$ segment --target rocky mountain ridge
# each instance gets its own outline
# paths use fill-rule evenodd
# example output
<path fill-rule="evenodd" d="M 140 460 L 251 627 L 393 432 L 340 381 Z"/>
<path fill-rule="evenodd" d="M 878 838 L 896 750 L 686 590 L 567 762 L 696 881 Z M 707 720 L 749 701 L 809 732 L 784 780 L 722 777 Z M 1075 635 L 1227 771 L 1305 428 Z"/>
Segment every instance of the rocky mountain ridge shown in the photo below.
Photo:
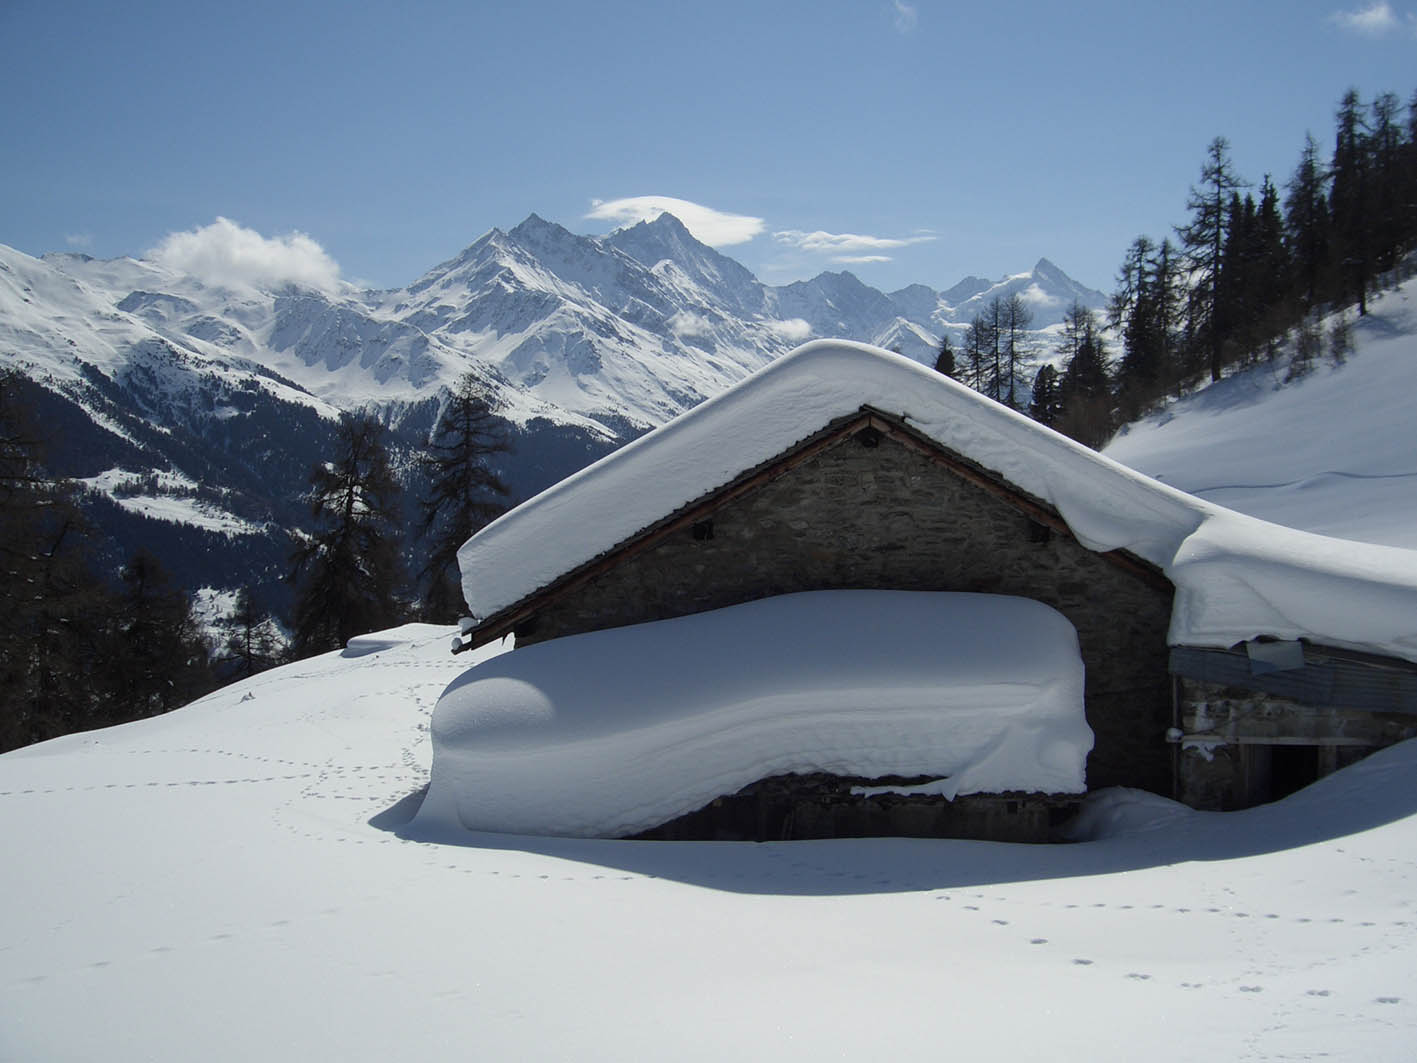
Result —
<path fill-rule="evenodd" d="M 884 294 L 844 271 L 778 287 L 765 285 L 739 263 L 700 242 L 671 214 L 596 237 L 577 235 L 534 214 L 510 230 L 494 229 L 405 288 L 381 292 L 221 284 L 144 259 L 99 260 L 69 252 L 33 257 L 0 245 L 0 345 L 7 365 L 26 379 L 28 401 L 47 429 L 54 470 L 88 484 L 116 556 L 139 542 L 168 541 L 183 583 L 234 586 L 254 567 L 260 582 L 277 581 L 293 534 L 308 518 L 301 498 L 310 467 L 328 453 L 332 427 L 341 410 L 372 410 L 390 427 L 396 450 L 411 454 L 426 440 L 452 384 L 471 371 L 511 431 L 516 449 L 502 471 L 522 498 L 725 388 L 808 338 L 836 336 L 872 342 L 930 362 L 943 332 L 959 333 L 992 295 L 1018 293 L 1033 307 L 1036 329 L 1054 324 L 1075 298 L 1098 307 L 1104 296 L 1078 285 L 1045 259 L 1031 271 L 991 283 L 971 276 L 942 294 L 922 284 Z M 156 505 L 132 484 L 185 484 L 182 506 Z"/>

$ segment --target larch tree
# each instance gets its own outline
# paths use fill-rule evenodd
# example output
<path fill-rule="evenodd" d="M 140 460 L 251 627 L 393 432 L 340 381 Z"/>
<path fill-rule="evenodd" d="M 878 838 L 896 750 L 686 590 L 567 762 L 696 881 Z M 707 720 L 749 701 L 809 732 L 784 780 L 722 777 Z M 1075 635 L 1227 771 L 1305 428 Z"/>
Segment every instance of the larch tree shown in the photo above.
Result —
<path fill-rule="evenodd" d="M 1319 146 L 1312 134 L 1306 134 L 1306 142 L 1295 170 L 1286 186 L 1284 232 L 1301 316 L 1317 310 L 1326 290 L 1331 256 L 1330 220 L 1327 191 L 1329 175 L 1319 156 Z"/>
<path fill-rule="evenodd" d="M 1004 381 L 1001 387 L 1002 401 L 1012 409 L 1019 409 L 1018 390 L 1027 383 L 1025 374 L 1035 355 L 1031 334 L 1027 331 L 1032 322 L 1032 314 L 1024 300 L 1017 292 L 1002 301 L 999 316 Z"/>
<path fill-rule="evenodd" d="M 1236 190 L 1245 187 L 1245 182 L 1235 174 L 1229 156 L 1229 143 L 1224 137 L 1216 137 L 1209 145 L 1199 184 L 1191 188 L 1187 202 L 1191 217 L 1187 224 L 1177 229 L 1190 267 L 1192 285 L 1190 295 L 1191 333 L 1204 349 L 1211 381 L 1218 381 L 1222 373 L 1226 323 L 1223 319 L 1222 267 L 1230 203 Z"/>
<path fill-rule="evenodd" d="M 982 314 L 974 316 L 966 332 L 963 351 L 965 364 L 963 380 L 975 391 L 987 394 L 987 385 L 994 344 L 994 333 L 987 319 Z"/>
<path fill-rule="evenodd" d="M 459 381 L 441 415 L 420 462 L 430 479 L 429 493 L 422 503 L 421 530 L 429 545 L 427 559 L 419 577 L 424 590 L 423 613 L 430 620 L 452 622 L 466 610 L 457 575 L 457 551 L 469 537 L 503 512 L 509 489 L 492 464 L 496 457 L 511 450 L 504 422 L 495 416 L 475 375 L 467 373 Z"/>
<path fill-rule="evenodd" d="M 1349 89 L 1341 102 L 1337 116 L 1337 132 L 1331 166 L 1330 206 L 1334 236 L 1338 251 L 1344 297 L 1357 303 L 1360 316 L 1367 313 L 1367 296 L 1371 286 L 1374 265 L 1372 224 L 1373 196 L 1369 136 L 1362 103 L 1356 90 Z"/>
<path fill-rule="evenodd" d="M 352 636 L 394 625 L 401 619 L 396 593 L 402 577 L 395 537 L 399 488 L 391 469 L 382 426 L 370 416 L 344 415 L 338 431 L 338 454 L 333 462 L 318 465 L 311 471 L 311 513 L 317 525 L 315 533 L 292 554 L 291 580 L 297 583 L 293 640 L 294 656 L 303 657 L 345 646 Z"/>
<path fill-rule="evenodd" d="M 221 669 L 223 681 L 229 681 L 249 677 L 274 666 L 280 658 L 281 646 L 274 623 L 270 616 L 258 603 L 249 588 L 243 587 L 238 592 L 232 613 L 226 619 L 227 636 L 221 652 L 214 663 Z"/>

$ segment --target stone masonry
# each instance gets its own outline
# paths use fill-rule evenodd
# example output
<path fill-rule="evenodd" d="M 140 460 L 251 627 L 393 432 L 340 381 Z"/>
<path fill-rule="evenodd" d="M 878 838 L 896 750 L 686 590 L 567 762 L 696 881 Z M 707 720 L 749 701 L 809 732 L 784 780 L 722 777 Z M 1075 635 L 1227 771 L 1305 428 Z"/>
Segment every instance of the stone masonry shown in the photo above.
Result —
<path fill-rule="evenodd" d="M 1025 511 L 892 437 L 847 437 L 754 490 L 702 514 L 697 522 L 622 560 L 545 606 L 516 632 L 520 645 L 581 632 L 689 614 L 774 595 L 821 589 L 877 589 L 984 592 L 1033 598 L 1054 607 L 1076 627 L 1086 670 L 1086 712 L 1097 741 L 1086 768 L 1089 788 L 1122 785 L 1172 793 L 1172 752 L 1165 739 L 1172 712 L 1166 637 L 1172 602 L 1171 587 L 1158 575 L 1149 579 L 1081 546 L 1071 536 L 1033 521 Z"/>

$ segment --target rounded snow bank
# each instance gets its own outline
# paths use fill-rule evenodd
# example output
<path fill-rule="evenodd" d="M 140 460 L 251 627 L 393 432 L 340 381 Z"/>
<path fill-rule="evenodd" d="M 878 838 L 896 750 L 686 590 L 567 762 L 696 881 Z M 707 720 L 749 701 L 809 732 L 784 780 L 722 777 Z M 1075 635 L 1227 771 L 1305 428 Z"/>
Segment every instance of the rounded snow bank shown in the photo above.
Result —
<path fill-rule="evenodd" d="M 781 596 L 681 618 L 572 636 L 514 650 L 473 667 L 446 688 L 432 716 L 432 782 L 416 821 L 423 827 L 615 838 L 649 829 L 763 778 L 793 772 L 826 772 L 849 776 L 926 775 L 944 776 L 943 795 L 1008 791 L 1075 793 L 1084 790 L 1085 759 L 1094 741 L 1083 710 L 1084 671 L 1074 628 L 1061 614 L 1034 600 L 976 594 L 880 591 L 821 591 Z"/>

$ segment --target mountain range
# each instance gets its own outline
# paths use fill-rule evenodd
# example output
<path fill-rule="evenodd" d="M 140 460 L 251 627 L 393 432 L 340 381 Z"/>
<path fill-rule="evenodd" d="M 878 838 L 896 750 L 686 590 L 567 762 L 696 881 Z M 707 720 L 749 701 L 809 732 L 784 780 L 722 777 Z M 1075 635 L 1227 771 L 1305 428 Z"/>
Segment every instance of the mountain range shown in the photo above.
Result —
<path fill-rule="evenodd" d="M 725 388 L 808 338 L 832 336 L 868 341 L 929 363 L 944 333 L 957 337 L 993 296 L 1020 294 L 1033 311 L 1033 328 L 1046 335 L 1075 301 L 1099 309 L 1106 300 L 1043 258 L 1030 271 L 991 282 L 971 275 L 944 292 L 919 284 L 884 293 L 844 271 L 782 286 L 765 285 L 741 264 L 701 243 L 670 213 L 599 237 L 579 236 L 534 214 L 510 230 L 493 229 L 404 288 L 383 291 L 239 284 L 139 258 L 103 260 L 66 252 L 34 258 L 0 244 L 0 350 L 23 377 L 27 402 L 46 431 L 53 470 L 81 481 L 116 556 L 156 537 L 169 544 L 178 578 L 189 587 L 274 583 L 283 567 L 291 532 L 309 520 L 302 501 L 310 467 L 328 454 L 333 426 L 341 410 L 373 411 L 391 428 L 396 451 L 413 452 L 425 441 L 454 382 L 471 371 L 512 434 L 515 449 L 502 472 L 522 498 Z"/>

